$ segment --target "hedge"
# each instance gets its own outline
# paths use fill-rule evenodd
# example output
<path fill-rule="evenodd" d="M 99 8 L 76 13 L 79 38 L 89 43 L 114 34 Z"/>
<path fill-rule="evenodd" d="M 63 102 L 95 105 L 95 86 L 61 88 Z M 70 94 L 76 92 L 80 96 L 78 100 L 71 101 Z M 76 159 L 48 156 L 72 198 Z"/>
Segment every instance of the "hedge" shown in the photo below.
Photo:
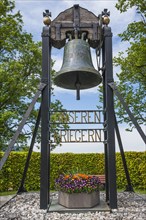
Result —
<path fill-rule="evenodd" d="M 54 190 L 54 182 L 58 175 L 64 173 L 75 172 L 73 173 L 79 172 L 83 172 L 89 174 L 104 174 L 104 154 L 95 153 L 85 154 L 63 153 L 59 154 L 51 153 L 50 168 L 51 166 L 51 176 L 50 174 L 51 179 L 50 181 L 51 189 Z M 27 152 L 11 152 L 8 159 L 1 172 L 1 178 L 0 191 L 18 190 L 27 156 Z M 142 189 L 142 190 L 146 189 L 146 152 L 125 152 L 125 156 L 126 158 L 127 164 L 134 189 Z M 28 191 L 33 190 L 39 190 L 40 186 L 40 153 L 33 152 L 31 158 L 26 180 L 25 183 L 25 187 Z M 117 186 L 120 190 L 120 188 L 124 188 L 127 184 L 120 153 L 116 153 L 117 178 Z M 0 158 L 4 155 L 0 152 Z"/>

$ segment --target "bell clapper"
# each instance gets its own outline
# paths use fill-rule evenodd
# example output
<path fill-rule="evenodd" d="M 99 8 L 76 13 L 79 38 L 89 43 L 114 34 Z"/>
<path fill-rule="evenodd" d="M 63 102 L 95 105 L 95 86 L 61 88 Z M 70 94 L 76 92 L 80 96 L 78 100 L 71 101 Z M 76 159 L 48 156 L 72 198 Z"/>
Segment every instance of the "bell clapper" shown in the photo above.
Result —
<path fill-rule="evenodd" d="M 75 39 L 78 39 L 78 29 L 76 28 L 75 27 L 74 32 Z"/>
<path fill-rule="evenodd" d="M 80 100 L 80 83 L 78 81 L 75 85 L 77 90 L 76 91 L 76 100 Z"/>

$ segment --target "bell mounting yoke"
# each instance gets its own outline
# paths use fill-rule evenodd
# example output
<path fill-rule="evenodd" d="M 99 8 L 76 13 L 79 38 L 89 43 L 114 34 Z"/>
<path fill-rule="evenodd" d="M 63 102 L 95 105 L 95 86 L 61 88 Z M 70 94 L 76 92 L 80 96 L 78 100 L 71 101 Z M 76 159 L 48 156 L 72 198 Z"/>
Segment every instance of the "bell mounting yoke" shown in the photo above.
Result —
<path fill-rule="evenodd" d="M 65 46 L 66 40 L 71 34 L 72 39 L 79 38 L 80 38 L 81 40 L 83 32 L 87 36 L 89 45 L 93 48 L 97 48 L 101 40 L 102 34 L 102 27 L 101 16 L 99 15 L 98 17 L 96 16 L 91 12 L 81 7 L 77 4 L 72 7 L 62 12 L 51 22 L 50 29 L 50 35 L 52 46 L 59 49 Z"/>

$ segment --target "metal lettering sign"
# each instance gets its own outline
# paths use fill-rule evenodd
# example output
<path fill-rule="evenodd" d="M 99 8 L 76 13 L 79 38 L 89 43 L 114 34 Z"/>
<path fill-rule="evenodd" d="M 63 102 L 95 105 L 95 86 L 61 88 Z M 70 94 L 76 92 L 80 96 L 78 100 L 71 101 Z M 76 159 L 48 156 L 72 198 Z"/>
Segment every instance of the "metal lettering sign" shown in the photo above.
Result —
<path fill-rule="evenodd" d="M 59 129 L 55 130 L 51 138 L 51 142 L 54 143 L 60 142 L 63 143 L 75 143 L 100 142 L 104 142 L 104 138 L 103 131 L 104 129 L 99 128 L 99 129 L 94 128 L 92 129 L 79 129 L 81 128 L 76 129 L 72 129 L 68 128 L 70 129 Z M 51 113 L 52 117 L 51 118 L 51 123 L 54 124 L 103 124 L 103 111 L 99 110 L 79 111 L 80 110 L 76 111 L 65 111 L 55 112 L 55 122 L 53 122 L 53 110 Z"/>
<path fill-rule="evenodd" d="M 103 129 L 72 129 L 66 130 L 60 129 L 62 130 L 57 130 L 52 138 L 52 143 L 56 143 L 58 140 L 62 143 L 79 143 L 96 142 L 102 142 L 104 141 L 103 136 Z"/>
<path fill-rule="evenodd" d="M 103 111 L 101 110 L 90 110 L 86 111 L 80 110 L 80 111 L 75 110 L 75 111 L 60 111 L 55 112 L 56 111 L 51 111 L 51 115 L 53 116 L 53 113 L 55 113 L 55 120 L 53 123 L 53 118 L 52 116 L 51 119 L 51 123 L 56 124 L 103 124 Z"/>

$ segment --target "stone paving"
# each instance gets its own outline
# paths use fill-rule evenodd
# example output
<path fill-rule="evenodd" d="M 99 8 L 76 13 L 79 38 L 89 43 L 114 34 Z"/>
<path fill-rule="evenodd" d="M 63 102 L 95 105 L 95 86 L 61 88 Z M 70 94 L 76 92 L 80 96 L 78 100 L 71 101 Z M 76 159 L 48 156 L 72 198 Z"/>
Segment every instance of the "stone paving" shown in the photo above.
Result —
<path fill-rule="evenodd" d="M 7 204 L 2 207 L 0 211 L 0 220 L 7 220 L 11 219 L 16 220 L 29 220 L 27 219 L 36 220 L 71 220 L 133 220 L 145 220 L 146 218 L 146 200 L 145 196 L 138 195 L 134 193 L 124 192 L 122 193 L 118 193 L 118 209 L 114 210 L 111 211 L 113 212 L 94 212 L 72 213 L 63 213 L 63 214 L 56 212 L 48 213 L 44 210 L 40 210 L 39 207 L 39 194 L 37 193 L 24 193 L 20 195 L 18 195 L 14 198 L 10 200 Z M 101 192 L 101 198 L 105 200 L 105 194 Z M 52 194 L 53 197 L 57 197 L 56 193 Z"/>

